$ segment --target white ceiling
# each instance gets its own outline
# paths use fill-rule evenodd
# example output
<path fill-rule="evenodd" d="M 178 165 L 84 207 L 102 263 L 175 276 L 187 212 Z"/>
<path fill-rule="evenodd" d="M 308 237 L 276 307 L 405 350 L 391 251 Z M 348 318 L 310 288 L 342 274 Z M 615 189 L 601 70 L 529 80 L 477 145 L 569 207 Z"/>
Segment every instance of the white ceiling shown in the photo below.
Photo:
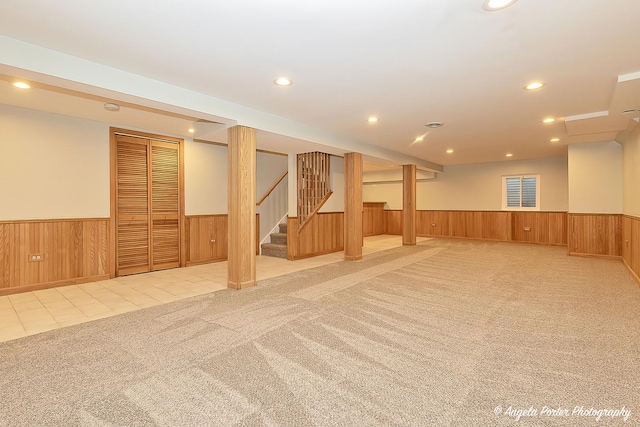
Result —
<path fill-rule="evenodd" d="M 85 97 L 96 104 L 113 99 L 140 113 L 114 121 L 138 128 L 172 126 L 168 133 L 179 134 L 181 126 L 199 119 L 218 121 L 226 125 L 245 124 L 260 129 L 258 144 L 262 148 L 285 152 L 306 151 L 326 144 L 324 151 L 338 153 L 357 149 L 373 160 L 384 159 L 396 164 L 414 160 L 423 167 L 504 160 L 508 151 L 517 159 L 563 156 L 569 143 L 612 140 L 640 112 L 622 114 L 621 108 L 640 110 L 640 0 L 518 0 L 512 7 L 491 13 L 482 9 L 482 0 L 335 1 L 185 0 L 178 2 L 143 0 L 23 0 L 0 2 L 0 56 L 0 72 L 7 76 L 0 86 L 0 102 L 74 115 L 89 108 L 62 107 L 51 99 L 62 95 L 70 104 Z M 7 82 L 15 77 L 30 79 L 41 91 L 28 103 L 19 99 Z M 294 79 L 293 87 L 279 88 L 271 82 L 282 74 Z M 547 84 L 537 91 L 524 91 L 523 86 L 536 79 Z M 206 134 L 210 140 L 225 140 L 224 127 Z M 424 123 L 443 120 L 444 127 L 427 131 Z M 546 126 L 540 121 L 549 115 L 559 120 Z M 377 125 L 365 122 L 371 114 L 381 118 Z M 114 122 L 113 116 L 88 118 Z M 549 143 L 551 137 L 560 137 L 561 142 Z M 413 143 L 416 137 L 423 135 L 425 141 Z"/>

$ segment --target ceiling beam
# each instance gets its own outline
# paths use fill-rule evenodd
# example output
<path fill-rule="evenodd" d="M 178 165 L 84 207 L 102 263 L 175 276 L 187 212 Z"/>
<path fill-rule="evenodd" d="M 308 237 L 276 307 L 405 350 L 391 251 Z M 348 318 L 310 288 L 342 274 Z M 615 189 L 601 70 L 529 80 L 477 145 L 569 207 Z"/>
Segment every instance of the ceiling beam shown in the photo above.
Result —
<path fill-rule="evenodd" d="M 414 164 L 420 169 L 442 173 L 443 166 L 428 161 L 339 135 L 329 131 L 304 124 L 266 112 L 253 109 L 194 91 L 97 63 L 0 35 L 0 73 L 11 75 L 45 84 L 128 102 L 181 114 L 190 115 L 222 123 L 228 126 L 241 125 L 344 150 L 344 152 L 357 152 L 370 156 L 389 160 L 398 164 Z"/>

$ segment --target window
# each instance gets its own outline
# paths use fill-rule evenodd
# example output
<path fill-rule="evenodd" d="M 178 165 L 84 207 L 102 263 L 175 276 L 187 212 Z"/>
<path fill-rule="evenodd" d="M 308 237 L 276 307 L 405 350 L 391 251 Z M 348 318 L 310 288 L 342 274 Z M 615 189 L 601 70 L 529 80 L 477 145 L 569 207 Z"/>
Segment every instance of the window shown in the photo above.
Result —
<path fill-rule="evenodd" d="M 539 203 L 539 191 L 540 175 L 520 175 L 518 176 L 503 176 L 503 197 L 502 210 L 540 210 Z"/>

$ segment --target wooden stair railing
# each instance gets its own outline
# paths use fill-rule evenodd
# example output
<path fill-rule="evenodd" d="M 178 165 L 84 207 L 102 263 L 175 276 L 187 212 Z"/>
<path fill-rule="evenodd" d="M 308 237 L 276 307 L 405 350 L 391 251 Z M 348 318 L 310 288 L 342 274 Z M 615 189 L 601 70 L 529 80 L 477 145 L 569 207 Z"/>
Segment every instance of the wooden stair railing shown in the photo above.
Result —
<path fill-rule="evenodd" d="M 287 175 L 289 170 L 285 170 L 285 171 L 281 176 L 271 187 L 264 195 L 256 204 L 256 206 L 260 206 L 266 199 L 274 190 Z"/>
<path fill-rule="evenodd" d="M 298 207 L 297 211 L 299 223 L 299 230 L 301 230 L 318 211 L 331 195 L 330 182 L 330 155 L 326 153 L 316 152 L 297 154 L 297 173 Z"/>
<path fill-rule="evenodd" d="M 316 207 L 302 224 L 300 224 L 298 231 L 302 231 L 305 226 L 310 223 L 310 221 L 318 212 L 325 203 L 333 193 L 330 189 L 329 191 Z"/>

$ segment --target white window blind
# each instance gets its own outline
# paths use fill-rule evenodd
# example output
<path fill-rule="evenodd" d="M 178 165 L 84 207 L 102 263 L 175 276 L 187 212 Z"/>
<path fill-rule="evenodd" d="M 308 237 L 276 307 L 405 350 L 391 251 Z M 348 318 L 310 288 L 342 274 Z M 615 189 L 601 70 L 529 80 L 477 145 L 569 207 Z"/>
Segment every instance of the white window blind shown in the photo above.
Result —
<path fill-rule="evenodd" d="M 539 210 L 539 175 L 525 175 L 521 176 L 503 176 L 503 209 L 508 210 Z"/>

